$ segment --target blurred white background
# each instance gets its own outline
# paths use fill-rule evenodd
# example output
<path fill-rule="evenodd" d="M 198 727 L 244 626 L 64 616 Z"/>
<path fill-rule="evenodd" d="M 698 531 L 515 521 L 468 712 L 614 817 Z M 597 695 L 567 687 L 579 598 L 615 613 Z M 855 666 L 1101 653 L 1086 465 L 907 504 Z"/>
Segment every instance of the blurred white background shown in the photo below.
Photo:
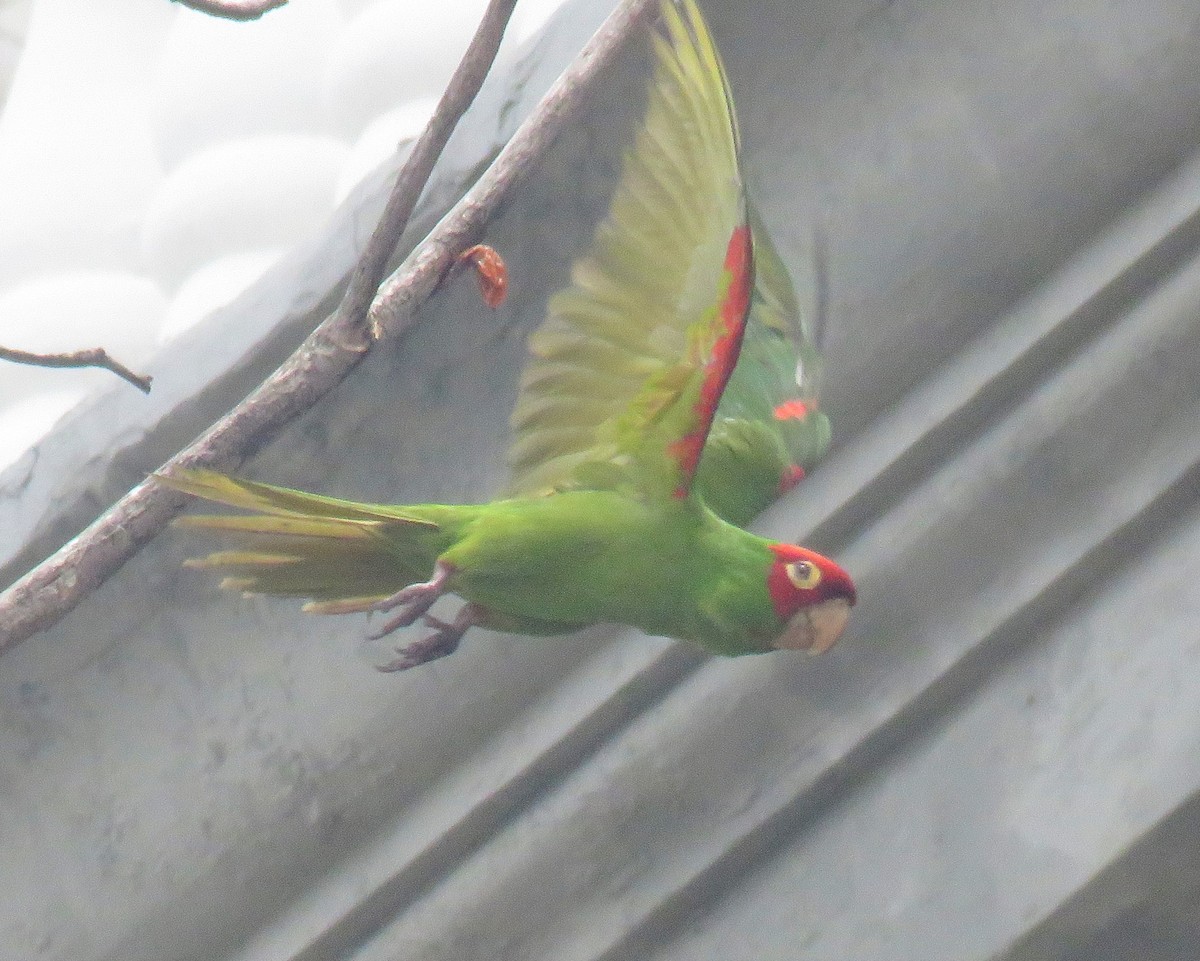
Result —
<path fill-rule="evenodd" d="M 353 185 L 422 127 L 477 25 L 487 0 L 294 0 L 257 21 L 240 23 L 219 20 L 162 0 L 0 0 L 0 91 L 6 98 L 0 121 L 0 346 L 50 353 L 99 346 L 138 372 L 152 374 L 155 349 L 236 295 L 304 235 L 316 230 Z M 0 469 L 13 462 L 89 392 L 121 385 L 106 371 L 39 370 L 0 362 Z M 499 58 L 503 61 L 545 21 L 562 0 L 520 0 Z"/>

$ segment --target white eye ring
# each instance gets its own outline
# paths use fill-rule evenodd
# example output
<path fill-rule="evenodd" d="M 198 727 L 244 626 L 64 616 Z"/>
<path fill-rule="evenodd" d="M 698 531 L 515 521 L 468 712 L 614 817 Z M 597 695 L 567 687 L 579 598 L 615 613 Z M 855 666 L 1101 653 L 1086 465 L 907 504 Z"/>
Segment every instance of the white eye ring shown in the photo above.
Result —
<path fill-rule="evenodd" d="M 822 577 L 820 569 L 810 561 L 801 560 L 788 563 L 785 569 L 790 582 L 797 588 L 803 590 L 810 590 L 816 587 L 820 582 Z"/>

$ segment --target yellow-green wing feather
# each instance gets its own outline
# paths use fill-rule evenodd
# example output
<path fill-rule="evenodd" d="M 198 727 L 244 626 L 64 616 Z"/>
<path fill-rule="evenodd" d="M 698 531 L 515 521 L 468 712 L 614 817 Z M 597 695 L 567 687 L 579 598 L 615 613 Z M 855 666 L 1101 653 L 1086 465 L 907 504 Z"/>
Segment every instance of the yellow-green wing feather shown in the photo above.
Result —
<path fill-rule="evenodd" d="M 664 34 L 654 36 L 656 65 L 645 115 L 605 219 L 597 229 L 592 250 L 574 266 L 571 286 L 550 299 L 547 319 L 529 340 L 530 355 L 513 417 L 514 441 L 510 456 L 516 492 L 533 493 L 572 485 L 603 486 L 632 483 L 650 492 L 686 494 L 721 393 L 735 363 L 747 312 L 752 255 L 738 156 L 736 122 L 723 68 L 705 23 L 692 0 L 663 3 Z"/>

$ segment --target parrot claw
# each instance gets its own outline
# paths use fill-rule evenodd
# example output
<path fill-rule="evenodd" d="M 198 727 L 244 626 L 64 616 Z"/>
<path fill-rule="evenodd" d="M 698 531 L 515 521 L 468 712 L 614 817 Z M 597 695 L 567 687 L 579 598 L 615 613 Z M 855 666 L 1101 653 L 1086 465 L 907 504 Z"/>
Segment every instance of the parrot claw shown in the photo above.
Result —
<path fill-rule="evenodd" d="M 432 634 L 403 648 L 397 648 L 398 657 L 387 664 L 377 666 L 377 670 L 386 673 L 403 671 L 446 656 L 454 652 L 467 630 L 476 623 L 479 610 L 474 604 L 465 604 L 451 623 L 429 614 L 424 615 L 425 622 L 435 630 Z"/>
<path fill-rule="evenodd" d="M 367 609 L 372 612 L 386 612 L 398 607 L 402 608 L 398 614 L 384 623 L 381 627 L 368 635 L 371 640 L 378 640 L 399 629 L 411 625 L 427 613 L 433 605 L 446 591 L 446 584 L 453 570 L 450 566 L 439 561 L 435 565 L 433 576 L 428 581 L 407 586 L 389 597 L 371 604 Z"/>

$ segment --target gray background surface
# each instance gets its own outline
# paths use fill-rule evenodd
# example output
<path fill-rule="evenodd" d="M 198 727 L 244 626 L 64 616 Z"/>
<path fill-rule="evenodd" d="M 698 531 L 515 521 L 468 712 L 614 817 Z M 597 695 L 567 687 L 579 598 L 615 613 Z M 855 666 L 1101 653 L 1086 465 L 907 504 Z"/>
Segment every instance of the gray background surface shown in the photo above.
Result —
<path fill-rule="evenodd" d="M 478 633 L 452 658 L 402 677 L 377 675 L 358 620 L 304 618 L 291 603 L 237 599 L 178 566 L 197 544 L 179 532 L 164 534 L 64 622 L 3 658 L 0 682 L 0 957 L 65 959 L 748 959 L 1192 959 L 1200 949 L 1200 672 L 1200 157 L 1200 11 L 1191 0 L 1122 4 L 1090 0 L 709 3 L 705 3 L 741 109 L 749 184 L 799 279 L 809 277 L 814 223 L 829 237 L 828 406 L 838 438 L 835 455 L 756 526 L 835 554 L 857 577 L 861 598 L 846 638 L 830 655 L 713 660 L 686 646 L 603 628 L 552 641 Z M 512 267 L 512 299 L 492 315 L 464 279 L 437 295 L 410 336 L 372 356 L 347 383 L 258 455 L 244 473 L 317 491 L 395 501 L 486 499 L 502 485 L 506 425 L 527 334 L 602 212 L 644 84 L 643 61 L 631 55 L 488 232 Z M 45 554 L 242 396 L 328 307 L 381 194 L 366 184 L 319 242 L 302 250 L 156 365 L 153 397 L 115 388 L 0 479 L 0 582 Z M 510 77 L 495 78 L 437 177 L 413 240 L 501 142 L 608 10 L 606 3 L 576 0 Z"/>

